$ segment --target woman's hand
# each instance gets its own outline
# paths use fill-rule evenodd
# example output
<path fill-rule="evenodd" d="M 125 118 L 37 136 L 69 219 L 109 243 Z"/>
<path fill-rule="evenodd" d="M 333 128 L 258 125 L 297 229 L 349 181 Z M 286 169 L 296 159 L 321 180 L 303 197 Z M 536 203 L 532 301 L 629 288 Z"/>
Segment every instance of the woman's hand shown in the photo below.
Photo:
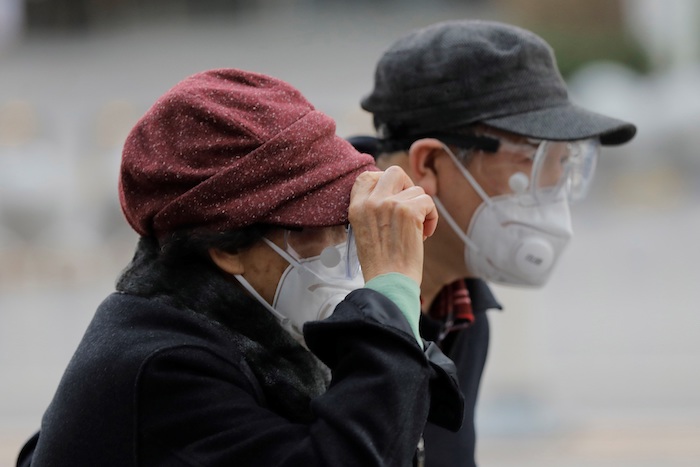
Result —
<path fill-rule="evenodd" d="M 358 253 L 365 281 L 369 280 L 381 274 L 396 272 L 406 275 L 420 284 L 422 279 L 423 255 L 423 241 L 434 232 L 437 224 L 438 214 L 432 199 L 421 187 L 414 186 L 411 180 L 402 169 L 396 166 L 391 166 L 384 172 L 365 172 L 358 177 L 352 190 L 349 211 L 349 219 L 355 234 Z"/>

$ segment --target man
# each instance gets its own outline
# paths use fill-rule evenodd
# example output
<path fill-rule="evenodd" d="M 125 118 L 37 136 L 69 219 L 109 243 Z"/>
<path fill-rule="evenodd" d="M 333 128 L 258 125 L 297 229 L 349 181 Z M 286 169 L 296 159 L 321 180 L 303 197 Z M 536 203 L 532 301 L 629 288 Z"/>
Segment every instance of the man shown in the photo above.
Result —
<path fill-rule="evenodd" d="M 376 66 L 374 90 L 361 101 L 362 108 L 372 113 L 378 137 L 354 137 L 349 140 L 360 150 L 374 155 L 380 168 L 398 165 L 435 200 L 441 218 L 434 236 L 426 242 L 423 281 L 421 288 L 422 310 L 421 332 L 426 339 L 436 340 L 457 365 L 460 385 L 466 397 L 463 429 L 454 434 L 429 424 L 424 433 L 427 466 L 475 466 L 474 408 L 488 347 L 489 331 L 486 309 L 500 308 L 484 281 L 523 286 L 543 286 L 572 234 L 568 202 L 586 194 L 600 146 L 627 143 L 636 133 L 634 125 L 589 111 L 571 103 L 550 46 L 534 33 L 495 21 L 447 21 L 414 31 L 399 39 L 383 55 Z"/>
<path fill-rule="evenodd" d="M 372 160 L 335 135 L 335 124 L 287 83 L 265 75 L 224 68 L 191 75 L 164 94 L 138 122 L 125 142 L 119 181 L 120 202 L 127 221 L 141 237 L 134 258 L 117 282 L 117 290 L 100 305 L 69 365 L 42 420 L 41 429 L 22 449 L 17 466 L 397 466 L 411 466 L 427 419 L 456 430 L 461 423 L 462 399 L 453 376 L 453 364 L 418 335 L 419 300 L 424 238 L 432 234 L 438 217 L 432 200 L 397 167 L 377 173 Z"/>

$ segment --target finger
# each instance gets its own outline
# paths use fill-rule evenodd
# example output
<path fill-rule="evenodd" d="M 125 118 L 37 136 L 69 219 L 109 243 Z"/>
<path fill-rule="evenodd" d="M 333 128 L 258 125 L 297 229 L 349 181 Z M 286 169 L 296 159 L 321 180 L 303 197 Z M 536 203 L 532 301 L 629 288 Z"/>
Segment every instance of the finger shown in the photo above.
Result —
<path fill-rule="evenodd" d="M 356 178 L 355 183 L 358 187 L 367 189 L 367 188 L 371 189 L 375 186 L 377 182 L 384 172 L 380 171 L 365 171 Z"/>
<path fill-rule="evenodd" d="M 361 198 L 365 198 L 372 192 L 380 177 L 382 176 L 383 172 L 377 172 L 367 171 L 360 174 L 356 179 L 351 190 L 351 200 L 358 197 Z"/>
<path fill-rule="evenodd" d="M 425 191 L 422 187 L 418 186 L 411 186 L 393 195 L 392 194 L 392 198 L 398 201 L 408 201 L 414 198 L 421 197 L 419 196 L 425 195 Z"/>
<path fill-rule="evenodd" d="M 412 209 L 418 210 L 416 215 L 423 224 L 424 230 L 424 239 L 432 235 L 437 225 L 438 217 L 438 213 L 432 197 L 426 194 L 423 188 L 418 186 L 412 186 L 393 196 L 396 201 L 411 204 Z"/>
<path fill-rule="evenodd" d="M 426 208 L 428 211 L 425 216 L 423 224 L 423 230 L 424 240 L 429 237 L 433 235 L 436 229 L 438 223 L 439 215 L 437 209 L 433 200 L 428 194 L 424 195 L 429 198 L 430 203 Z"/>
<path fill-rule="evenodd" d="M 389 196 L 400 192 L 414 185 L 409 176 L 398 166 L 390 166 L 381 176 L 378 181 L 377 181 L 372 194 L 378 196 Z"/>
<path fill-rule="evenodd" d="M 424 193 L 422 193 L 405 201 L 411 208 L 417 220 L 422 224 L 423 232 L 423 240 L 433 235 L 437 225 L 438 219 L 438 212 L 432 197 Z"/>

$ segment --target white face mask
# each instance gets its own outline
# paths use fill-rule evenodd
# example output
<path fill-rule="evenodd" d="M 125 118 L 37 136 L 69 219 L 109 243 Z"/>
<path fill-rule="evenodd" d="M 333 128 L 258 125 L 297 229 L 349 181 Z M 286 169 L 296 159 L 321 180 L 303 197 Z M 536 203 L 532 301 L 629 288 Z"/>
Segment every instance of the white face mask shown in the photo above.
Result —
<path fill-rule="evenodd" d="M 546 283 L 558 259 L 573 235 L 569 205 L 564 195 L 542 204 L 530 194 L 508 194 L 492 198 L 488 196 L 447 147 L 445 147 L 455 164 L 484 201 L 476 211 L 465 234 L 436 197 L 436 205 L 455 233 L 465 242 L 465 263 L 472 273 L 489 281 L 508 285 L 541 286 Z M 511 181 L 511 185 L 521 183 L 517 173 Z"/>
<path fill-rule="evenodd" d="M 303 324 L 309 321 L 321 320 L 331 315 L 339 303 L 352 291 L 364 287 L 364 280 L 361 273 L 345 274 L 349 270 L 348 259 L 347 242 L 324 249 L 321 255 L 303 259 L 298 259 L 264 237 L 263 239 L 269 246 L 290 263 L 280 278 L 272 305 L 266 302 L 241 275 L 235 276 L 248 291 L 279 320 L 281 325 L 298 341 L 303 344 Z"/>

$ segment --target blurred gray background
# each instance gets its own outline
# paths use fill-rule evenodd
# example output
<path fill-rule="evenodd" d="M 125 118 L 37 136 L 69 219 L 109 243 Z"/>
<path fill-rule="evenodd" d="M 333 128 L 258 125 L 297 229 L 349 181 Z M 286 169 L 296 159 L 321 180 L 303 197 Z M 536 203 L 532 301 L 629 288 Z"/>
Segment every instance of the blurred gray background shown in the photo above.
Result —
<path fill-rule="evenodd" d="M 374 65 L 384 49 L 406 31 L 444 19 L 475 18 L 504 20 L 536 31 L 552 44 L 576 103 L 637 123 L 640 133 L 630 145 L 603 150 L 591 196 L 574 207 L 575 240 L 565 254 L 552 281 L 540 291 L 497 287 L 496 292 L 507 310 L 491 313 L 492 341 L 478 412 L 480 466 L 491 467 L 687 467 L 700 465 L 700 203 L 700 2 L 691 0 L 485 0 L 476 1 L 322 0 L 0 0 L 0 466 L 11 466 L 23 441 L 34 432 L 66 365 L 97 305 L 112 289 L 115 278 L 129 260 L 137 238 L 122 218 L 115 191 L 121 146 L 129 129 L 158 96 L 184 77 L 207 68 L 234 67 L 271 74 L 295 85 L 320 109 L 336 119 L 341 137 L 371 131 L 371 120 L 357 102 L 371 87 Z"/>

